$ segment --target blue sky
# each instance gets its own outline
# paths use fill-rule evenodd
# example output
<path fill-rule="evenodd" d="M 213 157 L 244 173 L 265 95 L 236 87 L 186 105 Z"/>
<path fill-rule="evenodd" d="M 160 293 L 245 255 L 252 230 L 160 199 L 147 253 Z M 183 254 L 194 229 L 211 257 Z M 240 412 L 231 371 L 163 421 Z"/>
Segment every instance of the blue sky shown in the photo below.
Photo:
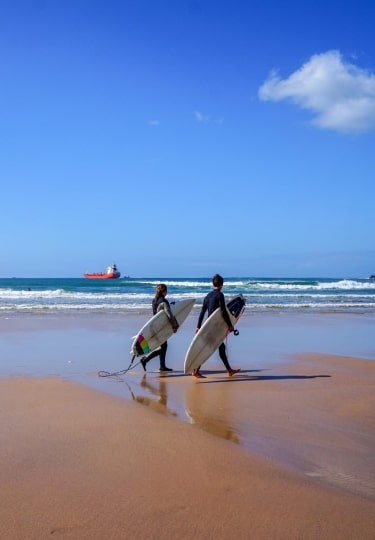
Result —
<path fill-rule="evenodd" d="M 304 277 L 365 277 L 375 272 L 375 40 L 374 36 L 375 4 L 363 0 L 339 1 L 138 0 L 130 1 L 15 0 L 1 4 L 0 33 L 0 167 L 2 200 L 0 218 L 1 244 L 0 277 L 79 277 L 86 271 L 101 271 L 114 261 L 125 276 L 200 277 L 219 272 L 225 276 Z"/>

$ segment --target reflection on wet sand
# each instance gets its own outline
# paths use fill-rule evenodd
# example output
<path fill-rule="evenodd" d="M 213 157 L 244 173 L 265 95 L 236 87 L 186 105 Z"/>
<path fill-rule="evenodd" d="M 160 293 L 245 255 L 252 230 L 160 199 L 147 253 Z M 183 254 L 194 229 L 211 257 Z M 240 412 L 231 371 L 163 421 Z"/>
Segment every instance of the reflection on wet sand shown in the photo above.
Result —
<path fill-rule="evenodd" d="M 229 408 L 228 397 L 230 398 L 231 393 L 226 391 L 225 385 L 220 385 L 219 394 L 215 392 L 212 393 L 208 391 L 207 385 L 192 384 L 185 394 L 185 412 L 191 423 L 199 428 L 204 430 L 224 439 L 240 444 L 241 441 L 235 429 L 230 423 L 227 417 L 231 415 Z"/>
<path fill-rule="evenodd" d="M 148 396 L 142 395 L 137 395 L 131 389 L 132 398 L 136 401 L 141 404 L 149 407 L 159 412 L 177 417 L 177 413 L 171 409 L 167 405 L 167 395 L 166 382 L 161 378 L 157 379 L 158 383 L 156 384 L 152 384 L 146 379 L 146 375 L 144 375 L 140 382 L 140 386 L 147 391 L 152 395 L 157 396 L 157 399 L 154 399 Z M 154 378 L 153 381 L 157 381 Z"/>

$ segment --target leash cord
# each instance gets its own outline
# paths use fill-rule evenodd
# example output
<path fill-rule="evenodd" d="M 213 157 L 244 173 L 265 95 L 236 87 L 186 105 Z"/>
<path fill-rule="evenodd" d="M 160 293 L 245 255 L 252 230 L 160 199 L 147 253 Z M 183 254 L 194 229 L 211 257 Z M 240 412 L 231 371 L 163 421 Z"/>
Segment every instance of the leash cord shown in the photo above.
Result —
<path fill-rule="evenodd" d="M 134 354 L 128 367 L 128 368 L 125 369 L 120 371 L 114 372 L 103 371 L 103 370 L 98 372 L 98 376 L 101 377 L 107 377 L 123 375 L 127 373 L 131 368 L 133 364 L 135 357 L 135 355 Z M 140 361 L 133 366 L 134 368 L 140 365 Z"/>

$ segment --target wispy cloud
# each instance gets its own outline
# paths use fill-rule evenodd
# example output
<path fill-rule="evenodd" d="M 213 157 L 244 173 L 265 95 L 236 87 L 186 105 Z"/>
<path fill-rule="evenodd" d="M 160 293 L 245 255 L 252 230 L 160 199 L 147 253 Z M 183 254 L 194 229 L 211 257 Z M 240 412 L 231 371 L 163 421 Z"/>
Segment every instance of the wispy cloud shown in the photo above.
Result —
<path fill-rule="evenodd" d="M 194 113 L 196 120 L 200 123 L 209 123 L 210 121 L 210 117 L 201 113 L 202 112 L 196 111 Z"/>
<path fill-rule="evenodd" d="M 267 79 L 259 89 L 258 94 L 260 99 L 266 101 L 279 101 L 287 99 L 304 109 L 312 111 L 315 115 L 312 123 L 321 129 L 329 129 L 347 133 L 358 133 L 370 131 L 375 128 L 375 75 L 351 63 L 345 61 L 339 51 L 333 50 L 320 54 L 314 55 L 299 69 L 293 73 L 286 79 L 281 79 L 276 71 L 272 71 Z"/>
<path fill-rule="evenodd" d="M 148 125 L 153 127 L 158 126 L 160 125 L 160 121 L 158 120 L 149 120 L 147 123 Z"/>
<path fill-rule="evenodd" d="M 198 123 L 213 123 L 218 125 L 222 125 L 224 123 L 224 119 L 222 118 L 216 119 L 218 118 L 213 118 L 200 112 L 201 111 L 194 111 L 194 115 Z"/>

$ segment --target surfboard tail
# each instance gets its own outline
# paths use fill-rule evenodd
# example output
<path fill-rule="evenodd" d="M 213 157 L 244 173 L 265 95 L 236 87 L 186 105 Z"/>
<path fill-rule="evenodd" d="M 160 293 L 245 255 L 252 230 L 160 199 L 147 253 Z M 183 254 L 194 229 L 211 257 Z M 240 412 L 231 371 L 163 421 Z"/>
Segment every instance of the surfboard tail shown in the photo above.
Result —
<path fill-rule="evenodd" d="M 229 303 L 228 301 L 227 308 L 228 310 L 237 320 L 239 317 L 242 313 L 244 311 L 246 302 L 245 298 L 241 295 L 240 295 L 232 299 Z"/>

